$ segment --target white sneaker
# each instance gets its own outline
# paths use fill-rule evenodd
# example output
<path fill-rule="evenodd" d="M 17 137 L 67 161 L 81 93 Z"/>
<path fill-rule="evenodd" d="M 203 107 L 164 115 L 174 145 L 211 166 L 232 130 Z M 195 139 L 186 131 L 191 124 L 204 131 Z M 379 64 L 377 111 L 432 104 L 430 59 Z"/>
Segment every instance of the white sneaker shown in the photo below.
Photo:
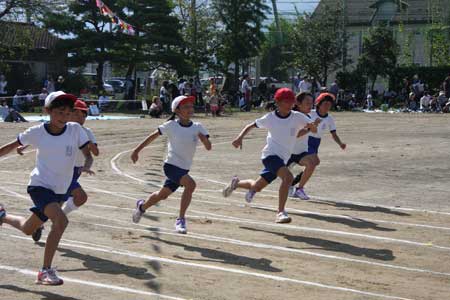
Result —
<path fill-rule="evenodd" d="M 56 274 L 56 269 L 52 268 L 45 270 L 40 270 L 37 277 L 36 284 L 49 285 L 55 286 L 57 285 L 61 285 L 64 283 L 62 279 L 58 277 L 57 272 Z"/>
<path fill-rule="evenodd" d="M 250 190 L 246 193 L 245 198 L 245 199 L 247 203 L 251 203 L 252 202 L 254 197 L 256 193 L 255 191 Z"/>
<path fill-rule="evenodd" d="M 175 225 L 175 231 L 181 234 L 185 234 L 187 233 L 186 222 L 185 218 L 177 218 Z"/>
<path fill-rule="evenodd" d="M 295 194 L 294 198 L 299 198 L 303 200 L 310 200 L 310 198 L 306 193 L 303 188 L 297 188 Z"/>
<path fill-rule="evenodd" d="M 295 186 L 290 186 L 289 189 L 288 193 L 288 197 L 295 197 L 295 190 L 296 192 Z"/>
<path fill-rule="evenodd" d="M 232 179 L 230 184 L 225 187 L 222 191 L 223 197 L 229 197 L 232 193 L 237 187 L 238 182 L 239 184 L 239 178 L 236 176 L 235 175 Z"/>
<path fill-rule="evenodd" d="M 144 213 L 143 211 L 142 213 L 141 207 L 144 203 L 144 200 L 138 200 L 136 204 L 136 207 L 134 211 L 133 210 L 132 219 L 133 223 L 139 223 L 141 218 Z"/>
<path fill-rule="evenodd" d="M 278 213 L 276 219 L 275 223 L 290 223 L 292 220 L 285 211 Z"/>

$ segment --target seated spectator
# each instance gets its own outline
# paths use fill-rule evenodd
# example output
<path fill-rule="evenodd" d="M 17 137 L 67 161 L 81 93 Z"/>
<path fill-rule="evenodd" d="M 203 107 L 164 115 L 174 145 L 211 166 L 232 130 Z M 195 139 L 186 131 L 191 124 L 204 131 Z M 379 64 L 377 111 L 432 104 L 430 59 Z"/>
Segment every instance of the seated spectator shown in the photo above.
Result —
<path fill-rule="evenodd" d="M 8 107 L 8 106 L 5 101 L 1 106 L 0 104 L 0 116 L 3 120 L 5 122 L 28 122 L 22 115 L 13 109 Z"/>
<path fill-rule="evenodd" d="M 439 96 L 437 98 L 437 102 L 438 110 L 441 111 L 445 106 L 448 101 L 448 99 L 444 91 L 440 91 Z"/>
<path fill-rule="evenodd" d="M 89 115 L 94 116 L 98 116 L 100 115 L 100 111 L 98 107 L 95 103 L 91 103 L 89 107 Z"/>
<path fill-rule="evenodd" d="M 163 112 L 163 108 L 162 103 L 159 98 L 158 96 L 154 96 L 152 100 L 152 103 L 149 110 L 149 115 L 154 118 L 160 118 Z"/>
<path fill-rule="evenodd" d="M 46 88 L 43 88 L 41 92 L 38 97 L 39 103 L 40 106 L 44 106 L 46 97 L 48 96 L 48 92 Z"/>
<path fill-rule="evenodd" d="M 0 118 L 4 121 L 9 114 L 10 109 L 9 108 L 6 102 L 2 102 L 2 104 L 0 106 Z"/>
<path fill-rule="evenodd" d="M 445 105 L 442 110 L 443 113 L 450 113 L 450 98 L 449 98 L 447 103 Z"/>
<path fill-rule="evenodd" d="M 430 107 L 431 101 L 433 98 L 427 90 L 422 98 L 421 96 L 420 103 L 420 110 L 425 111 L 430 111 Z"/>
<path fill-rule="evenodd" d="M 102 111 L 108 107 L 110 102 L 109 98 L 106 94 L 104 90 L 102 90 L 98 99 L 99 110 L 100 109 Z"/>

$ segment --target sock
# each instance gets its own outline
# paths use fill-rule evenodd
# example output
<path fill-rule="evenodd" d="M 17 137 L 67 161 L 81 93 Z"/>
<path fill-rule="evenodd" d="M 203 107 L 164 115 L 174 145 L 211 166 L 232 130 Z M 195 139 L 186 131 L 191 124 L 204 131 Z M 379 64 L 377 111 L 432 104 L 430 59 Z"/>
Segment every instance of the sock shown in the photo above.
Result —
<path fill-rule="evenodd" d="M 67 200 L 63 209 L 63 213 L 64 211 L 65 215 L 67 215 L 73 211 L 77 210 L 79 208 L 74 204 L 73 200 L 73 197 L 69 197 L 68 202 Z"/>

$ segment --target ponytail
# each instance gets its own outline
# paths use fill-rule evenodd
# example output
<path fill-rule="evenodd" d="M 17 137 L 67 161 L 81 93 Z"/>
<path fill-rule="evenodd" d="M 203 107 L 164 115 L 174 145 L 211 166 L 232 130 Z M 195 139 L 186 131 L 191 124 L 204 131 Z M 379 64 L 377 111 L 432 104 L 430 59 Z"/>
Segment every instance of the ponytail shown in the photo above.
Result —
<path fill-rule="evenodd" d="M 176 114 L 174 111 L 171 116 L 167 119 L 167 121 L 171 121 L 175 120 L 176 116 Z"/>

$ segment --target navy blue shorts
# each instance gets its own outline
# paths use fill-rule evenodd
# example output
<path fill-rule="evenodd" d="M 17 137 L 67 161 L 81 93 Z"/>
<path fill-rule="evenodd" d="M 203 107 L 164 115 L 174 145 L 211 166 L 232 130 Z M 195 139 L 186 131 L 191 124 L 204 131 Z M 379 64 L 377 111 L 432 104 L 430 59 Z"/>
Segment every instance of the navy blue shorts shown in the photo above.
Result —
<path fill-rule="evenodd" d="M 264 169 L 260 174 L 260 176 L 266 180 L 269 184 L 274 181 L 277 177 L 277 172 L 278 174 L 279 169 L 286 166 L 283 159 L 282 159 L 278 156 L 272 155 L 274 156 L 269 156 L 262 160 L 263 164 L 265 168 Z"/>
<path fill-rule="evenodd" d="M 309 136 L 308 143 L 308 154 L 318 154 L 319 150 L 320 142 L 321 144 L 321 140 L 320 138 L 316 138 L 311 136 Z"/>
<path fill-rule="evenodd" d="M 164 172 L 167 178 L 164 184 L 164 187 L 168 188 L 173 192 L 174 192 L 181 186 L 180 182 L 181 178 L 189 173 L 189 170 L 182 169 L 176 166 L 167 163 L 163 165 Z"/>
<path fill-rule="evenodd" d="M 73 172 L 73 176 L 72 181 L 67 192 L 65 201 L 69 200 L 68 199 L 71 195 L 73 190 L 78 189 L 76 188 L 81 188 L 81 186 L 78 181 L 81 175 L 81 173 L 80 173 L 83 168 L 84 167 L 75 167 Z"/>
<path fill-rule="evenodd" d="M 30 196 L 35 206 L 29 210 L 34 213 L 41 221 L 46 222 L 49 218 L 44 214 L 44 210 L 47 205 L 55 202 L 58 203 L 64 202 L 66 195 L 64 194 L 55 194 L 53 191 L 43 187 L 37 186 L 27 186 L 27 192 Z"/>
<path fill-rule="evenodd" d="M 294 163 L 298 163 L 297 164 L 306 156 L 310 154 L 308 152 L 304 152 L 300 154 L 292 154 L 287 164 L 287 166 L 289 166 Z"/>

